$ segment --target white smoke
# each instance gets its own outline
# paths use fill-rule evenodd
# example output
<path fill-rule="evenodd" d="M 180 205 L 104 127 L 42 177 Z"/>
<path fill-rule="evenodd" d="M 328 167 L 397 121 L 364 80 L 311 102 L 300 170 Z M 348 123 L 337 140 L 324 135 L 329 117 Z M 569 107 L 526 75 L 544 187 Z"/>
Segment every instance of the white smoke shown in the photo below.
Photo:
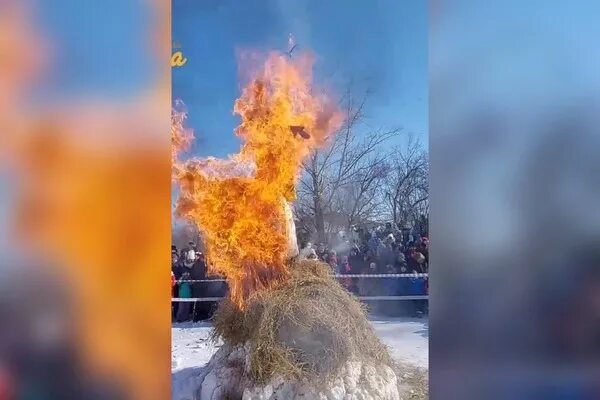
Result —
<path fill-rule="evenodd" d="M 201 174 L 207 179 L 216 180 L 223 180 L 235 178 L 254 178 L 256 171 L 256 164 L 251 161 L 242 160 L 236 156 L 232 156 L 228 159 L 220 159 L 213 157 L 209 157 L 195 160 L 196 166 Z"/>

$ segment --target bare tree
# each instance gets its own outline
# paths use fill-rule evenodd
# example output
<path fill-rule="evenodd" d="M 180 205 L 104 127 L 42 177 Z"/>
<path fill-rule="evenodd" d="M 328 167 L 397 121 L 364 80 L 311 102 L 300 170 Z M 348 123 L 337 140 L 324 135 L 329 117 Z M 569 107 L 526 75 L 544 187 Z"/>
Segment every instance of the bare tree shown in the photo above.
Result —
<path fill-rule="evenodd" d="M 429 210 L 429 188 L 428 181 L 429 167 L 428 154 L 418 141 L 410 137 L 405 147 L 397 147 L 392 154 L 388 171 L 383 186 L 385 202 L 391 219 L 398 224 L 413 226 L 421 223 L 424 218 L 428 218 Z"/>
<path fill-rule="evenodd" d="M 327 241 L 327 233 L 339 228 L 348 229 L 353 225 L 376 215 L 381 202 L 381 197 L 378 193 L 380 185 L 388 170 L 387 161 L 388 156 L 383 146 L 388 141 L 399 134 L 400 128 L 387 129 L 379 128 L 369 128 L 365 123 L 365 106 L 369 94 L 367 90 L 360 98 L 352 96 L 349 90 L 343 103 L 346 116 L 344 125 L 336 135 L 328 148 L 317 151 L 308 159 L 304 166 L 304 172 L 298 187 L 298 200 L 296 206 L 296 217 L 303 230 L 315 232 L 318 241 L 323 242 Z"/>
<path fill-rule="evenodd" d="M 345 217 L 345 223 L 343 227 L 347 229 L 354 225 L 366 221 L 379 220 L 382 216 L 382 208 L 383 202 L 381 189 L 381 185 L 387 175 L 388 167 L 387 163 L 381 158 L 377 157 L 376 159 L 367 161 L 366 164 L 368 167 L 365 171 L 356 175 L 355 179 L 344 186 L 340 187 L 339 191 L 334 197 L 333 204 L 341 215 Z"/>

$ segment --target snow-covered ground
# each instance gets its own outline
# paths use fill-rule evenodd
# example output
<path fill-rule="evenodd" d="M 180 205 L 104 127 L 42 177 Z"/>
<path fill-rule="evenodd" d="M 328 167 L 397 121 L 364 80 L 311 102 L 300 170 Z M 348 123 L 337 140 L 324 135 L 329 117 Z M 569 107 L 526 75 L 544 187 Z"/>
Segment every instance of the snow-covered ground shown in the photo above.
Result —
<path fill-rule="evenodd" d="M 191 394 L 198 385 L 194 380 L 194 375 L 207 363 L 218 348 L 209 338 L 212 325 L 205 323 L 186 323 L 182 324 L 174 324 L 172 328 L 172 381 L 173 399 L 181 399 L 192 398 Z M 428 369 L 428 319 L 392 318 L 382 318 L 372 317 L 371 322 L 380 339 L 390 348 L 393 358 L 401 362 L 423 368 Z"/>
<path fill-rule="evenodd" d="M 428 354 L 429 342 L 428 320 L 424 318 L 420 319 L 400 318 L 371 318 L 371 322 L 381 340 L 389 347 L 392 357 L 396 360 L 422 368 L 428 369 Z"/>

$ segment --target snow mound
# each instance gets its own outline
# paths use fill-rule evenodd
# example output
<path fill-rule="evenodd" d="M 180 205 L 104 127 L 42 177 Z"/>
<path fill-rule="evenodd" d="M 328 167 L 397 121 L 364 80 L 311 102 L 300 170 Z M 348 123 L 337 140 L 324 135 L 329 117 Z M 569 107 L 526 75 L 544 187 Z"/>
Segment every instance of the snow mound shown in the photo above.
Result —
<path fill-rule="evenodd" d="M 400 390 L 399 383 L 393 370 L 387 366 L 378 366 L 358 361 L 350 361 L 343 367 L 340 374 L 325 387 L 315 385 L 310 382 L 293 381 L 277 375 L 265 384 L 255 384 L 249 377 L 249 360 L 247 346 L 231 347 L 225 344 L 213 357 L 207 366 L 200 371 L 197 376 L 189 378 L 186 382 L 191 391 L 187 391 L 186 396 L 180 391 L 180 399 L 199 400 L 218 400 L 231 399 L 254 400 L 297 399 L 344 400 L 400 400 Z M 197 388 L 193 390 L 193 384 L 198 384 Z"/>

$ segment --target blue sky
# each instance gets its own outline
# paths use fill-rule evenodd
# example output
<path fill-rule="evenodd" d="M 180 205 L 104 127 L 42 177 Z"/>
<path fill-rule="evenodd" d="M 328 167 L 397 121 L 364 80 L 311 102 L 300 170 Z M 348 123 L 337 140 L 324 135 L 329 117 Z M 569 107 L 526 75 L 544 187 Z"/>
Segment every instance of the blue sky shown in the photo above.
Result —
<path fill-rule="evenodd" d="M 173 98 L 183 100 L 189 112 L 188 124 L 195 130 L 199 139 L 192 150 L 195 154 L 204 156 L 211 155 L 221 157 L 238 150 L 240 144 L 232 132 L 239 120 L 232 113 L 233 103 L 239 93 L 238 68 L 235 56 L 237 49 L 271 50 L 275 49 L 286 50 L 288 35 L 292 32 L 298 44 L 298 50 L 308 49 L 317 54 L 316 77 L 339 94 L 345 90 L 345 83 L 352 79 L 358 92 L 367 85 L 372 91 L 367 111 L 369 124 L 373 126 L 402 126 L 405 133 L 415 134 L 427 147 L 428 116 L 427 53 L 427 3 L 423 0 L 365 0 L 359 1 L 337 0 L 273 0 L 251 1 L 217 0 L 173 0 L 173 43 L 181 48 L 188 60 L 184 67 L 173 69 Z"/>

